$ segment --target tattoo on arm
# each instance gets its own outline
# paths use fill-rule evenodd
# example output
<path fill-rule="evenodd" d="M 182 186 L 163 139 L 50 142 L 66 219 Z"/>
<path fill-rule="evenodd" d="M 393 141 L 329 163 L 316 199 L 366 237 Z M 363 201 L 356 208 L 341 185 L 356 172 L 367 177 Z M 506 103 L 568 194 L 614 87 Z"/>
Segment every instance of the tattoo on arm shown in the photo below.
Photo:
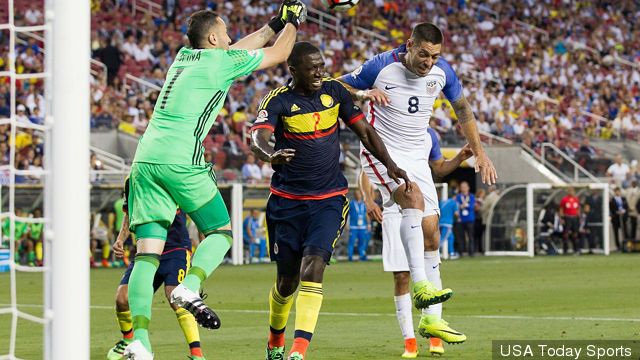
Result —
<path fill-rule="evenodd" d="M 260 30 L 258 35 L 260 39 L 260 42 L 262 42 L 266 45 L 275 33 L 269 26 L 263 26 Z"/>
<path fill-rule="evenodd" d="M 458 120 L 461 125 L 469 121 L 474 120 L 473 112 L 470 105 L 463 95 L 461 98 L 451 104 L 453 109 L 455 113 L 458 118 Z"/>

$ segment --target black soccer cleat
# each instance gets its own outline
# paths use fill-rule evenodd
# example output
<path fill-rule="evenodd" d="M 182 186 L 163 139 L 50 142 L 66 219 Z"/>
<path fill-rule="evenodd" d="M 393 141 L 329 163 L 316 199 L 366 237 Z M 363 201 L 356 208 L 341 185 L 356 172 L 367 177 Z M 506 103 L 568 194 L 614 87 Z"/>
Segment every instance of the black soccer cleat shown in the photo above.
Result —
<path fill-rule="evenodd" d="M 171 303 L 183 308 L 192 314 L 199 325 L 207 329 L 211 329 L 212 330 L 220 328 L 221 324 L 220 319 L 217 314 L 204 303 L 200 295 L 188 289 L 180 283 L 171 293 Z"/>

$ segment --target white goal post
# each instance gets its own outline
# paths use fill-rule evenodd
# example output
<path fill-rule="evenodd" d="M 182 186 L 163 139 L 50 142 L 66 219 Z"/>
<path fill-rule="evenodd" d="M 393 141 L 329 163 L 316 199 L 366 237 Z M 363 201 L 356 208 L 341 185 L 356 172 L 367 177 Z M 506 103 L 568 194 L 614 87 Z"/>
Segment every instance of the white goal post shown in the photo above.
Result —
<path fill-rule="evenodd" d="M 533 257 L 546 251 L 541 249 L 541 235 L 539 219 L 543 208 L 547 206 L 555 210 L 561 198 L 569 187 L 574 188 L 578 196 L 584 201 L 587 193 L 596 193 L 593 198 L 594 206 L 592 217 L 595 221 L 589 224 L 589 251 L 593 244 L 597 240 L 595 252 L 610 255 L 610 241 L 609 210 L 610 188 L 608 183 L 581 183 L 561 185 L 545 183 L 530 183 L 528 184 L 517 184 L 509 187 L 503 191 L 499 199 L 491 208 L 484 235 L 485 255 L 492 256 L 520 256 Z M 581 253 L 583 243 L 584 239 L 579 239 Z"/>

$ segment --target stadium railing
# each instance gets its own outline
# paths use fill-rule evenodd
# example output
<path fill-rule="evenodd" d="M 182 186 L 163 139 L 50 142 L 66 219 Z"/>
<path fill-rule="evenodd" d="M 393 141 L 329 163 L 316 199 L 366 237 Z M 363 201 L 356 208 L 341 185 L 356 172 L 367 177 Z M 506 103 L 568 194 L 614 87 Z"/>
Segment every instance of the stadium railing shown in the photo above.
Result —
<path fill-rule="evenodd" d="M 122 87 L 123 89 L 123 93 L 125 93 L 132 88 L 132 83 L 136 83 L 143 88 L 148 88 L 155 91 L 161 91 L 161 87 L 154 84 L 143 79 L 127 73 L 123 79 L 123 83 Z"/>
<path fill-rule="evenodd" d="M 150 0 L 133 0 L 131 8 L 132 8 L 132 15 L 135 16 L 138 11 L 145 12 L 143 13 L 151 14 L 154 18 L 158 18 L 163 16 L 163 9 L 162 5 Z"/>
<path fill-rule="evenodd" d="M 340 26 L 340 19 L 337 17 L 309 6 L 307 9 L 307 21 L 317 24 L 321 29 L 327 28 L 339 34 Z"/>
<path fill-rule="evenodd" d="M 541 160 L 545 166 L 550 166 L 550 161 L 546 158 L 550 155 L 561 156 L 566 163 L 562 164 L 568 164 L 569 168 L 566 170 L 562 169 L 558 169 L 565 179 L 565 181 L 574 183 L 585 182 L 601 183 L 602 181 L 596 177 L 574 160 L 568 155 L 552 143 L 545 142 L 541 144 Z"/>

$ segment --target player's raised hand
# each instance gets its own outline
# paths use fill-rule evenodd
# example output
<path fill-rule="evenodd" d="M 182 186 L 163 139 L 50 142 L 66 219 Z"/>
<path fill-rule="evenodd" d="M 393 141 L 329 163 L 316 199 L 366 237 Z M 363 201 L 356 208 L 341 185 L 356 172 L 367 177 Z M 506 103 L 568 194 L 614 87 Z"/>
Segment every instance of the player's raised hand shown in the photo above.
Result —
<path fill-rule="evenodd" d="M 392 166 L 388 166 L 387 169 L 387 173 L 396 183 L 400 184 L 400 179 L 404 180 L 404 181 L 406 185 L 405 192 L 409 193 L 412 189 L 412 183 L 409 178 L 405 171 L 401 169 L 394 164 Z"/>
<path fill-rule="evenodd" d="M 280 10 L 281 12 L 281 19 L 286 23 L 292 23 L 297 29 L 300 24 L 306 22 L 307 12 L 306 5 L 299 0 L 285 0 L 282 5 Z"/>
<path fill-rule="evenodd" d="M 286 164 L 290 162 L 293 158 L 295 155 L 295 149 L 281 149 L 277 151 L 270 155 L 269 160 L 272 164 Z"/>
<path fill-rule="evenodd" d="M 473 152 L 470 145 L 467 142 L 467 145 L 466 143 L 458 154 L 459 157 L 461 161 L 464 161 L 472 157 L 473 156 Z"/>
<path fill-rule="evenodd" d="M 389 100 L 386 94 L 381 90 L 377 88 L 373 88 L 375 89 L 368 90 L 364 92 L 363 96 L 363 100 L 373 101 L 374 103 L 379 104 L 383 106 L 387 106 L 389 104 Z"/>
<path fill-rule="evenodd" d="M 480 172 L 482 181 L 484 184 L 491 185 L 495 184 L 497 179 L 497 173 L 495 168 L 492 162 L 484 152 L 476 156 L 475 169 L 475 173 Z"/>

